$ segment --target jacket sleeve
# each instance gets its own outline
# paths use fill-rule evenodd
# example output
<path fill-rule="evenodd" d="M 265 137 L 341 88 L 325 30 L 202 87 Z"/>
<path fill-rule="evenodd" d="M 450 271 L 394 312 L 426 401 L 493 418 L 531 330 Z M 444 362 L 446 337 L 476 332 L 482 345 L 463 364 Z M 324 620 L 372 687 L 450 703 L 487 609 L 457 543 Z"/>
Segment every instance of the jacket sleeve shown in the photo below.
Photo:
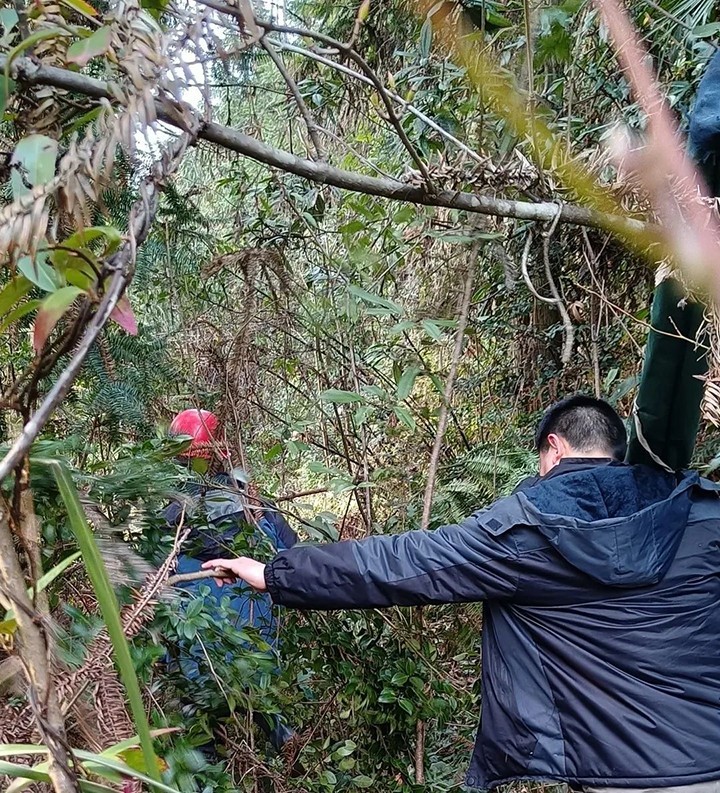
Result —
<path fill-rule="evenodd" d="M 269 521 L 272 525 L 277 539 L 276 546 L 279 550 L 285 550 L 293 547 L 297 542 L 297 536 L 283 515 L 277 509 L 276 504 L 271 504 L 266 513 Z"/>
<path fill-rule="evenodd" d="M 520 561 L 511 533 L 490 533 L 477 517 L 482 514 L 484 523 L 503 525 L 501 520 L 493 520 L 493 507 L 469 518 L 461 524 L 445 526 L 435 531 L 413 531 L 397 535 L 372 537 L 359 541 L 346 541 L 324 545 L 301 545 L 277 555 L 265 570 L 266 585 L 275 603 L 301 609 L 348 609 L 480 601 L 488 599 L 510 599 L 516 593 L 520 572 Z"/>
<path fill-rule="evenodd" d="M 697 163 L 713 196 L 717 196 L 720 190 L 720 52 L 716 52 L 710 62 L 700 83 L 694 108 L 690 116 L 689 133 L 689 151 Z"/>

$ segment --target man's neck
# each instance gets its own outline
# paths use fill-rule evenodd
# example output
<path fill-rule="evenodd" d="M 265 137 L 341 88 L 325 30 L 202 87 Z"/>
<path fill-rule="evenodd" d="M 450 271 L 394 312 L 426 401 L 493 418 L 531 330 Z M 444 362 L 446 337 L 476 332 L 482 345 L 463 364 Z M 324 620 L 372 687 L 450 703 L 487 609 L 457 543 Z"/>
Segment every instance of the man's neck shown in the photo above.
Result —
<path fill-rule="evenodd" d="M 564 457 L 551 469 L 541 478 L 545 479 L 565 473 L 581 470 L 598 466 L 611 464 L 617 462 L 607 455 L 588 455 L 584 453 L 576 456 L 569 456 Z"/>

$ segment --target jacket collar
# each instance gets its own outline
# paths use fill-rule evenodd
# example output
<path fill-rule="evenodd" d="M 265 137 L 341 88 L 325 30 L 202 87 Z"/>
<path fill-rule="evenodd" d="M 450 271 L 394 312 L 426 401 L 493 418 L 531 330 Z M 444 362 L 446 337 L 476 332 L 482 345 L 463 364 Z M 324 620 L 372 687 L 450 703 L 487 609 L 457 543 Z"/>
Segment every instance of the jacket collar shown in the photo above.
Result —
<path fill-rule="evenodd" d="M 545 475 L 537 479 L 538 483 L 567 473 L 572 473 L 601 466 L 612 465 L 624 465 L 610 458 L 569 458 L 564 458 Z"/>

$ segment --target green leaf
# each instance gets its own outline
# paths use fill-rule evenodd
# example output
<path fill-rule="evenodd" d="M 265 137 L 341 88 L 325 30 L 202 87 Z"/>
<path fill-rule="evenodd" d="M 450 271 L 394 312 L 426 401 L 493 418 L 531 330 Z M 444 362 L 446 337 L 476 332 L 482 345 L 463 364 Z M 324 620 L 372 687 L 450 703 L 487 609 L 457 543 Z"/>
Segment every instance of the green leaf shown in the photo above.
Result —
<path fill-rule="evenodd" d="M 24 256 L 17 262 L 17 270 L 27 279 L 44 291 L 49 292 L 53 292 L 61 285 L 56 272 L 47 263 L 48 255 L 48 251 L 38 251 L 34 259 L 29 256 Z"/>
<path fill-rule="evenodd" d="M 39 307 L 41 301 L 37 300 L 30 300 L 14 308 L 3 320 L 0 324 L 0 336 L 14 322 Z"/>
<path fill-rule="evenodd" d="M 44 574 L 33 587 L 28 590 L 29 597 L 33 597 L 34 593 L 41 592 L 55 580 L 81 556 L 80 550 L 71 554 Z"/>
<path fill-rule="evenodd" d="M 697 38 L 705 38 L 714 36 L 720 33 L 720 22 L 714 22 L 693 28 L 690 34 Z"/>
<path fill-rule="evenodd" d="M 75 64 L 83 68 L 92 59 L 106 53 L 111 48 L 112 30 L 109 26 L 103 26 L 95 31 L 88 37 L 75 42 L 67 49 L 66 62 L 70 64 Z"/>
<path fill-rule="evenodd" d="M 0 8 L 0 25 L 6 34 L 12 31 L 16 26 L 18 22 L 18 16 L 17 12 L 14 8 L 7 7 L 3 8 Z"/>
<path fill-rule="evenodd" d="M 324 776 L 327 783 L 331 786 L 335 786 L 337 783 L 337 777 L 331 770 L 327 769 L 324 772 Z"/>
<path fill-rule="evenodd" d="M 38 770 L 40 766 L 34 768 L 6 761 L 0 761 L 0 773 L 18 780 L 6 789 L 6 793 L 17 793 L 29 787 L 33 781 L 51 782 L 47 770 Z M 78 779 L 79 789 L 85 793 L 117 793 L 117 788 L 86 780 Z M 43 754 L 47 753 L 47 749 L 43 747 Z M 46 763 L 42 766 L 47 767 Z"/>
<path fill-rule="evenodd" d="M 396 395 L 398 400 L 403 401 L 407 399 L 412 391 L 416 379 L 422 370 L 416 364 L 410 364 L 404 371 L 398 382 Z"/>
<path fill-rule="evenodd" d="M 401 307 L 389 300 L 373 294 L 362 288 L 350 283 L 347 288 L 349 293 L 362 300 L 373 305 L 385 308 L 398 315 L 402 315 L 403 311 Z"/>
<path fill-rule="evenodd" d="M 0 117 L 4 113 L 12 94 L 16 87 L 16 83 L 13 79 L 9 78 L 5 80 L 0 81 Z"/>
<path fill-rule="evenodd" d="M 352 782 L 356 787 L 365 789 L 371 787 L 375 784 L 373 779 L 365 775 L 358 775 L 352 779 Z"/>
<path fill-rule="evenodd" d="M 396 211 L 393 216 L 393 222 L 399 225 L 405 224 L 414 219 L 418 211 L 417 207 L 412 204 L 405 204 Z"/>
<path fill-rule="evenodd" d="M 398 705 L 406 712 L 410 715 L 412 715 L 414 711 L 414 708 L 412 704 L 409 700 L 403 698 L 403 699 L 398 700 Z"/>
<path fill-rule="evenodd" d="M 437 341 L 443 341 L 443 335 L 439 327 L 434 321 L 430 320 L 422 320 L 421 325 L 427 334 Z"/>
<path fill-rule="evenodd" d="M 25 50 L 43 41 L 54 38 L 65 37 L 69 37 L 72 32 L 60 27 L 52 27 L 43 29 L 35 32 L 22 41 L 8 53 L 5 65 L 5 79 L 9 80 L 9 70 L 13 60 Z"/>
<path fill-rule="evenodd" d="M 412 320 L 404 320 L 394 325 L 388 330 L 391 335 L 398 335 L 400 334 L 416 328 L 417 326 L 416 322 Z"/>
<path fill-rule="evenodd" d="M 0 621 L 0 635 L 13 635 L 17 629 L 17 623 L 14 618 L 11 618 Z"/>
<path fill-rule="evenodd" d="M 34 187 L 48 183 L 54 177 L 58 143 L 46 135 L 32 134 L 20 140 L 14 150 L 11 162 L 11 181 L 14 200 L 30 192 Z"/>
<path fill-rule="evenodd" d="M 136 729 L 142 748 L 146 767 L 152 779 L 148 779 L 138 772 L 133 770 L 134 777 L 151 783 L 156 787 L 175 793 L 173 789 L 161 784 L 147 718 L 144 708 L 140 687 L 121 622 L 119 606 L 92 531 L 87 522 L 79 497 L 67 468 L 56 460 L 43 461 L 51 468 L 57 482 L 61 497 L 67 510 L 69 522 L 83 557 L 88 574 L 93 586 L 107 630 L 113 646 L 116 661 L 131 709 Z M 128 768 L 125 764 L 115 763 L 115 769 L 125 773 Z M 112 766 L 110 761 L 95 755 L 92 759 Z"/>
<path fill-rule="evenodd" d="M 488 23 L 497 27 L 502 28 L 513 27 L 513 22 L 506 17 L 490 9 L 486 9 L 486 19 Z"/>
<path fill-rule="evenodd" d="M 27 593 L 29 598 L 33 599 L 36 593 L 41 592 L 55 580 L 82 555 L 78 551 L 71 554 L 44 574 L 36 583 L 28 589 Z M 14 618 L 14 612 L 11 608 L 5 615 L 5 619 L 9 619 Z"/>
<path fill-rule="evenodd" d="M 392 689 L 388 688 L 384 688 L 378 698 L 378 703 L 391 703 L 395 702 L 397 698 L 395 693 Z"/>
<path fill-rule="evenodd" d="M 100 754 L 104 756 L 113 757 L 127 749 L 139 746 L 141 741 L 137 735 L 119 742 L 103 750 Z M 182 732 L 182 727 L 167 727 L 152 730 L 151 735 L 153 738 L 168 734 Z"/>
<path fill-rule="evenodd" d="M 398 405 L 394 407 L 394 412 L 398 419 L 410 429 L 414 431 L 416 428 L 416 421 L 410 412 L 402 405 Z"/>
<path fill-rule="evenodd" d="M 283 453 L 283 447 L 281 443 L 276 443 L 265 453 L 264 458 L 266 462 L 270 462 Z"/>
<path fill-rule="evenodd" d="M 145 764 L 143 753 L 141 749 L 136 747 L 129 747 L 118 752 L 116 756 L 132 768 L 143 773 L 147 773 L 147 768 Z M 156 765 L 158 772 L 162 773 L 168 769 L 168 764 L 162 759 L 156 756 Z"/>
<path fill-rule="evenodd" d="M 423 24 L 421 30 L 419 44 L 419 52 L 422 58 L 428 59 L 430 55 L 432 43 L 432 23 L 430 17 L 428 17 Z"/>
<path fill-rule="evenodd" d="M 107 225 L 89 227 L 73 234 L 62 241 L 61 248 L 57 248 L 52 251 L 51 258 L 55 268 L 62 269 L 69 266 L 74 266 L 83 261 L 83 256 L 96 262 L 96 255 L 90 248 L 91 243 L 102 240 L 104 244 L 98 255 L 102 257 L 108 256 L 116 251 L 122 242 L 122 236 L 117 228 Z"/>
<path fill-rule="evenodd" d="M 346 404 L 358 402 L 365 402 L 365 397 L 358 393 L 336 389 L 329 389 L 320 393 L 320 399 L 327 402 Z"/>
<path fill-rule="evenodd" d="M 83 291 L 78 286 L 64 286 L 46 297 L 42 302 L 34 323 L 33 344 L 35 352 L 39 354 L 53 329 L 59 320 Z"/>
<path fill-rule="evenodd" d="M 62 4 L 83 15 L 91 17 L 95 17 L 99 14 L 96 9 L 84 0 L 60 0 L 61 4 Z"/>
<path fill-rule="evenodd" d="M 169 3 L 169 0 L 141 0 L 140 4 L 143 9 L 147 10 L 150 15 L 156 20 L 159 20 L 161 16 L 165 11 Z"/>
<path fill-rule="evenodd" d="M 339 747 L 335 752 L 338 757 L 346 757 L 350 755 L 354 752 L 357 747 L 357 745 L 354 741 L 350 740 L 346 740 L 343 746 Z"/>
<path fill-rule="evenodd" d="M 29 292 L 32 286 L 31 282 L 23 276 L 17 276 L 9 281 L 0 291 L 0 316 L 5 314 L 23 297 Z"/>

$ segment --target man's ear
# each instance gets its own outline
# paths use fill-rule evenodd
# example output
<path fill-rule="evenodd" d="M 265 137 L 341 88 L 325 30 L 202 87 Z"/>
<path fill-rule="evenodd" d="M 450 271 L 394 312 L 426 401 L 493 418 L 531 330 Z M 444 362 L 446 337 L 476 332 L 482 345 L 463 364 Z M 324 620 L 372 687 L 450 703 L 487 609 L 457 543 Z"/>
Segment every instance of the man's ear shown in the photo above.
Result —
<path fill-rule="evenodd" d="M 547 437 L 547 443 L 554 456 L 561 457 L 566 453 L 567 445 L 562 437 L 554 433 L 550 433 Z"/>

